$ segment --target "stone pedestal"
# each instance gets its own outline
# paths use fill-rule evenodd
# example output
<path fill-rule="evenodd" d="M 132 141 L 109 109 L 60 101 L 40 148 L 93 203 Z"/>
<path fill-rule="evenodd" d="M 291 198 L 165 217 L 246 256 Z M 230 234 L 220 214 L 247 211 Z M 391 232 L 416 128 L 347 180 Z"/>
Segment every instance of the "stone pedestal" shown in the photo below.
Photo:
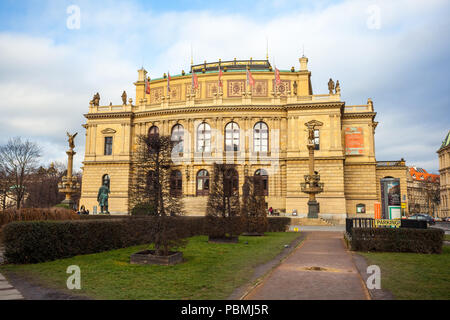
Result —
<path fill-rule="evenodd" d="M 76 210 L 75 205 L 75 201 L 71 199 L 66 199 L 64 200 L 60 203 L 68 205 L 70 209 Z"/>
<path fill-rule="evenodd" d="M 319 208 L 319 203 L 315 200 L 311 200 L 309 201 L 308 202 L 308 218 L 318 218 Z"/>

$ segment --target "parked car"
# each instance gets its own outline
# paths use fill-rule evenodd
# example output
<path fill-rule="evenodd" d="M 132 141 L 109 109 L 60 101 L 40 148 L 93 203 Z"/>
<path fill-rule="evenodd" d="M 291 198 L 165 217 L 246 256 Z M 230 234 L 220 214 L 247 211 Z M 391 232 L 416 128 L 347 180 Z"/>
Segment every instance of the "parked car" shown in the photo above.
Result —
<path fill-rule="evenodd" d="M 423 220 L 427 221 L 427 223 L 431 225 L 435 224 L 435 222 L 434 218 L 427 214 L 415 214 L 410 216 L 409 215 L 408 219 Z"/>

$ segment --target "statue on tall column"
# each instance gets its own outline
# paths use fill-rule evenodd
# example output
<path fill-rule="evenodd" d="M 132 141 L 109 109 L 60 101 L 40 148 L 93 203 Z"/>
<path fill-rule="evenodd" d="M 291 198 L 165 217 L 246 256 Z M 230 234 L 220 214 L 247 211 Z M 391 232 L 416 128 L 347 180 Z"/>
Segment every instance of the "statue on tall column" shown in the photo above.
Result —
<path fill-rule="evenodd" d="M 99 188 L 97 200 L 101 209 L 101 213 L 104 213 L 105 210 L 107 214 L 109 214 L 108 207 L 108 200 L 110 191 L 107 185 L 107 181 L 104 181 L 102 186 Z"/>
<path fill-rule="evenodd" d="M 76 137 L 77 133 L 76 133 L 72 135 L 68 133 L 70 132 L 65 132 L 67 133 L 69 145 L 70 149 L 74 149 L 75 145 L 74 144 L 74 138 Z"/>
<path fill-rule="evenodd" d="M 335 85 L 333 80 L 330 77 L 328 84 L 329 94 L 333 94 L 334 88 L 335 90 Z"/>

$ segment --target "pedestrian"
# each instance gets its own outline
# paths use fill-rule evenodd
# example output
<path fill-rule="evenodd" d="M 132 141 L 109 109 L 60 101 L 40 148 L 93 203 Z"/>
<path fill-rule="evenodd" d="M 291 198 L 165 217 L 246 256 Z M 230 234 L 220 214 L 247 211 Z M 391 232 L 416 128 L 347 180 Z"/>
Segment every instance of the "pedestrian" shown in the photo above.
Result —
<path fill-rule="evenodd" d="M 269 215 L 272 215 L 273 213 L 273 209 L 271 206 L 269 209 Z"/>

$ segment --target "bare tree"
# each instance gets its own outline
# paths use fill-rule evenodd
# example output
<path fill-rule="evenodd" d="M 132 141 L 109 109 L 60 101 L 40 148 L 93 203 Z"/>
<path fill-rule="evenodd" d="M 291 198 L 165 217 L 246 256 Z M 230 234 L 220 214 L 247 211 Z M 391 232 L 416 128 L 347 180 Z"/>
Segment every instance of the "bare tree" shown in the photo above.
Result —
<path fill-rule="evenodd" d="M 235 165 L 231 164 L 219 164 L 215 163 L 213 172 L 211 188 L 208 196 L 206 218 L 207 228 L 207 232 L 210 238 L 230 238 L 240 234 L 242 225 L 240 218 L 240 213 L 239 192 L 237 171 Z"/>
<path fill-rule="evenodd" d="M 14 185 L 11 186 L 11 190 L 17 209 L 20 209 L 26 193 L 25 186 L 30 178 L 30 174 L 36 166 L 37 160 L 40 156 L 40 148 L 34 143 L 27 140 L 23 141 L 19 136 L 14 138 L 10 139 L 6 145 L 0 146 L 0 167 L 13 181 Z"/>
<path fill-rule="evenodd" d="M 181 195 L 174 192 L 171 188 L 171 176 L 175 169 L 174 163 L 172 162 L 171 155 L 173 144 L 169 136 L 164 136 L 154 135 L 152 136 L 139 136 L 138 150 L 134 153 L 133 162 L 133 176 L 130 191 L 130 208 L 133 213 L 136 206 L 142 209 L 141 213 L 146 213 L 155 216 L 155 222 L 152 226 L 151 232 L 154 236 L 155 251 L 157 255 L 168 255 L 171 249 L 186 244 L 177 233 L 176 226 L 170 222 L 169 216 L 178 216 L 184 214 L 184 208 Z"/>
<path fill-rule="evenodd" d="M 26 207 L 41 208 L 48 208 L 60 203 L 65 198 L 64 194 L 60 193 L 58 189 L 58 184 L 66 173 L 66 166 L 60 163 L 51 163 L 49 167 L 46 168 L 41 166 L 32 174 L 28 182 L 25 186 L 27 195 L 24 206 Z"/>
<path fill-rule="evenodd" d="M 8 207 L 8 199 L 11 199 L 12 195 L 11 196 L 10 188 L 13 184 L 12 181 L 11 176 L 6 173 L 4 169 L 0 166 L 0 206 L 2 211 L 6 210 Z"/>
<path fill-rule="evenodd" d="M 266 230 L 268 225 L 266 208 L 265 207 L 265 198 L 263 194 L 262 190 L 260 190 L 261 184 L 257 182 L 258 177 L 252 177 L 246 176 L 243 187 L 243 195 L 242 200 L 241 215 L 243 223 L 243 227 L 246 232 L 251 235 L 263 235 Z"/>

